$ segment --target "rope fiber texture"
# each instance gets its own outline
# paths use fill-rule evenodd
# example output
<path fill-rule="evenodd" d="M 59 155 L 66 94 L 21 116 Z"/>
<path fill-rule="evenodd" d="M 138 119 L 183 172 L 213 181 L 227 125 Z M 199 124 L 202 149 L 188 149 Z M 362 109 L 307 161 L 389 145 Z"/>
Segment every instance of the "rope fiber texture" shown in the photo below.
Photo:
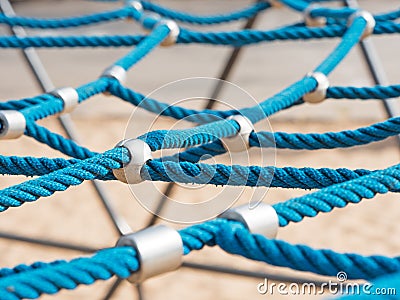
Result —
<path fill-rule="evenodd" d="M 318 82 L 312 77 L 306 76 L 289 85 L 283 90 L 251 107 L 223 111 L 207 109 L 199 110 L 170 105 L 147 97 L 125 86 L 115 78 L 101 77 L 76 88 L 80 104 L 101 93 L 106 93 L 142 109 L 179 120 L 185 119 L 196 124 L 194 128 L 179 130 L 157 130 L 144 133 L 137 138 L 147 143 L 153 152 L 165 149 L 184 149 L 177 154 L 147 161 L 140 173 L 143 180 L 203 184 L 282 188 L 317 189 L 311 193 L 274 204 L 280 227 L 308 218 L 372 198 L 376 195 L 400 191 L 400 164 L 381 170 L 277 167 L 271 166 L 247 166 L 200 163 L 204 158 L 225 154 L 222 140 L 240 134 L 240 125 L 235 120 L 225 120 L 232 115 L 244 115 L 254 124 L 284 110 L 304 104 L 303 96 L 318 89 Z M 337 43 L 328 56 L 313 68 L 314 72 L 320 72 L 327 76 L 343 61 L 359 42 L 367 26 L 367 20 L 360 16 L 348 25 L 348 19 L 359 10 L 352 8 L 326 7 L 322 4 L 309 12 L 312 18 L 324 17 L 327 25 L 319 27 L 307 27 L 302 21 L 274 29 L 251 29 L 228 31 L 198 31 L 185 27 L 184 23 L 201 26 L 215 25 L 249 19 L 273 7 L 269 2 L 261 1 L 235 11 L 211 15 L 197 15 L 171 9 L 151 2 L 141 1 L 143 10 L 127 1 L 122 7 L 99 13 L 55 19 L 48 19 L 0 14 L 0 24 L 38 29 L 58 29 L 84 26 L 131 19 L 149 31 L 147 34 L 105 35 L 0 36 L 0 48 L 97 47 L 135 47 L 110 65 L 128 71 L 153 52 L 173 33 L 171 27 L 158 20 L 167 18 L 177 23 L 179 31 L 175 44 L 202 44 L 235 47 L 268 42 L 337 38 Z M 50 94 L 0 102 L 0 111 L 15 110 L 21 113 L 26 120 L 25 135 L 62 153 L 70 158 L 39 158 L 27 156 L 0 156 L 0 174 L 38 176 L 13 186 L 0 190 L 0 211 L 40 199 L 90 180 L 115 180 L 112 170 L 119 169 L 131 161 L 127 148 L 119 147 L 100 153 L 93 151 L 38 124 L 39 120 L 59 114 L 63 109 L 63 101 Z M 292 245 L 286 242 L 251 234 L 244 225 L 233 221 L 218 218 L 179 230 L 183 243 L 182 253 L 186 255 L 205 246 L 218 246 L 226 252 L 277 266 L 334 277 L 339 271 L 345 271 L 350 279 L 376 280 L 380 284 L 386 279 L 399 287 L 400 261 L 398 257 L 370 256 L 313 249 L 305 245 Z M 5 300 L 34 299 L 43 294 L 54 294 L 63 289 L 74 289 L 81 284 L 87 285 L 116 276 L 126 278 L 140 269 L 139 254 L 129 247 L 102 249 L 88 257 L 77 258 L 70 261 L 41 262 L 9 268 L 0 269 L 0 298 Z M 396 117 L 365 127 L 337 132 L 315 133 L 297 133 L 254 131 L 249 136 L 250 147 L 308 150 L 344 148 L 369 144 L 400 134 L 400 118 Z M 400 96 L 400 85 L 361 87 L 331 86 L 326 91 L 326 99 L 388 99 Z M 395 10 L 374 16 L 376 22 L 373 35 L 400 33 L 400 10 Z M 304 13 L 312 3 L 325 1 L 281 0 L 282 4 L 300 13 Z M 6 129 L 7 124 L 0 123 L 0 132 Z M 157 17 L 148 17 L 147 12 L 157 13 Z"/>

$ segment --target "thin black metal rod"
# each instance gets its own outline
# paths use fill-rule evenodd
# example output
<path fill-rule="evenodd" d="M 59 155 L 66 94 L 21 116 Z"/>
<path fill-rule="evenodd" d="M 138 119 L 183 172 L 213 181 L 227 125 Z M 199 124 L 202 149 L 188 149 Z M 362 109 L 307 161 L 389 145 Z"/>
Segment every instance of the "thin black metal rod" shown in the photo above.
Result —
<path fill-rule="evenodd" d="M 110 300 L 115 293 L 118 289 L 124 280 L 120 278 L 117 278 L 111 286 L 106 295 L 101 299 L 106 300 Z"/>
<path fill-rule="evenodd" d="M 264 272 L 260 272 L 244 270 L 229 268 L 231 267 L 212 265 L 200 264 L 188 262 L 184 262 L 182 266 L 186 268 L 217 273 L 227 274 L 246 277 L 259 279 L 263 279 L 268 278 L 266 279 L 279 282 L 292 283 L 312 283 L 317 286 L 321 286 L 322 284 L 326 285 L 326 281 L 320 280 L 312 280 L 305 278 L 290 276 L 278 275 L 270 273 Z"/>
<path fill-rule="evenodd" d="M 212 92 L 207 104 L 205 108 L 208 109 L 213 109 L 216 100 L 222 91 L 223 85 L 223 81 L 228 80 L 232 72 L 233 68 L 236 64 L 241 53 L 242 53 L 243 47 L 236 47 L 232 49 L 232 50 L 219 77 L 219 80 L 214 88 L 213 92 Z M 248 19 L 242 29 L 244 30 L 253 28 L 259 14 L 255 14 L 252 18 Z"/>
<path fill-rule="evenodd" d="M 54 86 L 35 49 L 33 48 L 27 48 L 22 50 L 25 59 L 43 92 L 48 92 L 54 89 Z M 119 235 L 131 232 L 131 229 L 128 224 L 115 210 L 111 204 L 112 203 L 104 188 L 103 183 L 96 180 L 92 182 L 93 186 L 114 226 Z M 73 122 L 68 114 L 64 114 L 58 118 L 60 124 L 69 138 L 77 142 L 79 141 L 79 137 L 77 131 L 74 126 Z M 11 16 L 15 16 L 15 13 L 9 0 L 0 0 L 0 8 L 5 15 Z M 14 36 L 26 38 L 27 35 L 24 29 L 18 26 L 9 27 Z"/>
<path fill-rule="evenodd" d="M 207 109 L 213 109 L 216 103 L 216 100 L 222 91 L 223 87 L 223 83 L 228 79 L 232 72 L 233 68 L 237 62 L 240 54 L 242 51 L 242 47 L 234 47 L 228 57 L 220 74 L 219 79 L 213 90 L 208 100 L 207 98 L 207 103 L 204 108 Z M 175 183 L 172 182 L 168 184 L 159 200 L 158 204 L 147 225 L 147 226 L 151 226 L 155 224 L 158 218 L 158 216 L 162 211 L 167 201 L 167 199 L 174 191 L 177 186 Z M 255 14 L 252 18 L 248 19 L 242 29 L 251 29 L 254 25 L 259 14 Z"/>
<path fill-rule="evenodd" d="M 143 284 L 136 284 L 135 286 L 137 294 L 139 300 L 144 300 L 145 298 L 143 288 Z"/>
<path fill-rule="evenodd" d="M 375 84 L 380 85 L 387 85 L 388 83 L 387 76 L 385 71 L 373 44 L 370 39 L 360 41 L 359 46 L 361 50 L 364 60 L 367 65 L 369 73 Z M 382 102 L 386 113 L 389 118 L 395 117 L 400 115 L 400 107 L 398 104 L 398 99 L 383 99 Z M 359 6 L 357 0 L 345 0 L 344 4 L 349 7 L 358 8 Z M 400 147 L 400 135 L 396 135 L 396 139 Z"/>
<path fill-rule="evenodd" d="M 45 239 L 36 238 L 32 238 L 20 235 L 6 233 L 4 232 L 0 232 L 0 238 L 17 241 L 32 244 L 48 247 L 59 248 L 67 250 L 76 251 L 87 253 L 92 253 L 98 251 L 98 249 L 87 246 L 77 245 L 69 243 L 64 242 L 52 241 Z"/>

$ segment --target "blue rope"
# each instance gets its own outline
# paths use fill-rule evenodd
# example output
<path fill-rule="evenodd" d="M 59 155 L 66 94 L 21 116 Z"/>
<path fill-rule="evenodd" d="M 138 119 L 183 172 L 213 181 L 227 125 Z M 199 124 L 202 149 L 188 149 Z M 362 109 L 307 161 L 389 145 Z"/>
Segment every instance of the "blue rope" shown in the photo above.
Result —
<path fill-rule="evenodd" d="M 285 149 L 308 150 L 325 149 L 344 148 L 362 145 L 383 140 L 389 137 L 400 134 L 400 117 L 395 117 L 382 122 L 371 125 L 367 127 L 363 127 L 355 130 L 347 130 L 339 132 L 315 133 L 309 133 L 305 134 L 301 133 L 292 133 L 278 132 L 274 133 L 268 132 L 254 132 L 250 134 L 249 140 L 250 146 L 261 147 L 275 147 Z"/>
<path fill-rule="evenodd" d="M 346 32 L 338 46 L 334 49 L 331 53 L 315 70 L 315 72 L 320 72 L 327 75 L 333 71 L 335 67 L 339 64 L 350 51 L 359 41 L 367 25 L 367 23 L 365 19 L 361 17 L 357 17 L 353 22 L 349 29 Z"/>
<path fill-rule="evenodd" d="M 343 25 L 333 24 L 319 28 L 313 28 L 289 26 L 281 29 L 265 31 L 261 30 L 244 30 L 228 32 L 197 32 L 182 28 L 177 43 L 188 44 L 195 43 L 215 45 L 241 46 L 265 42 L 291 40 L 303 40 L 342 37 L 347 28 Z M 110 36 L 48 36 L 12 37 L 0 37 L 0 48 L 26 48 L 30 47 L 41 48 L 68 47 L 123 47 L 137 45 L 145 37 L 141 35 L 112 35 Z M 375 26 L 374 35 L 400 33 L 400 24 L 387 21 L 385 22 L 380 22 Z"/>
<path fill-rule="evenodd" d="M 225 251 L 232 254 L 236 254 L 253 260 L 265 262 L 272 265 L 283 267 L 288 267 L 295 270 L 312 272 L 317 274 L 329 276 L 335 276 L 340 271 L 345 271 L 350 279 L 369 279 L 376 278 L 385 274 L 398 272 L 400 268 L 400 257 L 391 258 L 380 256 L 363 256 L 356 254 L 340 254 L 330 250 L 315 250 L 307 246 L 301 245 L 291 245 L 283 241 L 277 240 L 270 240 L 260 235 L 255 234 L 253 235 L 240 223 L 221 219 L 218 219 L 186 228 L 180 231 L 184 245 L 184 254 L 188 253 L 193 250 L 201 250 L 205 245 L 210 246 L 218 245 Z"/>
<path fill-rule="evenodd" d="M 183 252 L 186 256 L 193 250 L 199 250 L 206 246 L 212 246 L 219 245 L 224 251 L 258 261 L 262 261 L 275 266 L 286 267 L 301 271 L 307 271 L 328 276 L 334 276 L 340 271 L 345 271 L 349 279 L 372 279 L 390 273 L 400 272 L 400 257 L 391 258 L 377 255 L 365 256 L 349 253 L 340 254 L 331 250 L 316 250 L 304 245 L 292 245 L 280 240 L 271 240 L 259 235 L 252 235 L 242 224 L 232 221 L 218 219 L 179 230 L 184 245 Z M 53 294 L 62 289 L 73 289 L 82 284 L 88 285 L 93 283 L 97 280 L 105 280 L 115 275 L 124 278 L 139 270 L 139 263 L 134 249 L 129 247 L 118 247 L 99 251 L 90 257 L 75 259 L 69 262 L 57 261 L 50 263 L 36 263 L 30 266 L 20 265 L 13 269 L 0 269 L 0 294 L 3 300 L 13 300 L 25 298 L 36 298 L 43 294 Z"/>
<path fill-rule="evenodd" d="M 239 114 L 239 110 L 228 110 L 224 111 L 207 109 L 203 110 L 199 110 L 187 108 L 176 105 L 172 105 L 147 97 L 142 94 L 123 86 L 117 81 L 113 81 L 110 85 L 108 91 L 113 95 L 140 108 L 144 109 L 153 113 L 170 117 L 200 124 L 213 122 L 220 119 L 224 119 L 232 115 Z M 327 98 L 342 99 L 386 99 L 398 97 L 400 96 L 400 85 L 393 85 L 389 86 L 359 87 L 330 87 L 327 91 Z M 261 102 L 260 104 L 271 105 L 271 98 Z M 276 103 L 281 102 L 281 99 L 273 102 Z M 302 104 L 303 102 L 297 102 L 293 104 Z"/>
<path fill-rule="evenodd" d="M 311 11 L 311 17 L 315 18 L 318 17 L 326 17 L 338 19 L 344 18 L 346 19 L 352 14 L 357 11 L 355 10 L 357 9 L 344 7 L 338 9 L 334 8 L 320 7 L 321 8 L 316 8 Z M 279 0 L 283 3 L 289 7 L 299 12 L 304 12 L 306 8 L 310 5 L 308 1 L 298 0 Z"/>
<path fill-rule="evenodd" d="M 400 9 L 398 10 L 392 11 L 390 12 L 377 15 L 374 16 L 375 20 L 379 22 L 384 21 L 390 21 L 395 20 L 399 18 L 400 18 Z"/>
<path fill-rule="evenodd" d="M 164 40 L 168 36 L 170 29 L 166 25 L 162 25 L 156 27 L 146 38 L 137 45 L 137 47 L 125 56 L 118 60 L 115 64 L 122 67 L 126 70 L 129 69 L 141 59 L 143 58 Z"/>
<path fill-rule="evenodd" d="M 359 203 L 363 198 L 367 199 L 371 199 L 377 194 L 384 194 L 390 191 L 396 191 L 400 189 L 400 165 L 396 165 L 389 168 L 356 178 L 352 180 L 331 186 L 320 190 L 316 192 L 273 205 L 279 216 L 280 226 L 285 226 L 292 222 L 300 222 L 306 217 L 314 217 L 320 212 L 329 212 L 336 208 L 344 207 L 351 203 Z"/>
<path fill-rule="evenodd" d="M 273 187 L 311 189 L 317 189 L 348 181 L 371 173 L 371 171 L 360 169 L 361 170 L 335 169 L 323 168 L 319 169 L 309 168 L 295 168 L 287 167 L 283 168 L 233 165 L 229 166 L 219 164 L 213 165 L 199 163 L 164 161 L 153 160 L 148 162 L 142 170 L 141 175 L 143 179 L 151 181 L 177 182 L 182 183 L 209 184 L 219 186 L 230 185 L 232 186 Z"/>
<path fill-rule="evenodd" d="M 0 156 L 0 174 L 5 175 L 13 175 L 36 176 L 40 176 L 48 174 L 54 171 L 62 169 L 70 166 L 79 162 L 80 161 L 76 159 L 72 159 L 68 160 L 61 158 L 38 158 L 34 157 L 4 156 Z"/>
<path fill-rule="evenodd" d="M 234 111 L 200 111 L 168 106 L 130 90 L 111 78 L 101 78 L 77 88 L 80 102 L 105 91 L 144 109 L 180 119 L 186 117 L 201 125 L 192 129 L 149 132 L 138 137 L 149 144 L 152 151 L 171 148 L 192 148 L 176 155 L 147 162 L 141 174 L 144 179 L 190 183 L 203 183 L 219 185 L 258 186 L 311 189 L 321 189 L 313 193 L 273 205 L 279 217 L 279 225 L 283 226 L 338 208 L 391 191 L 400 191 L 400 165 L 377 171 L 340 169 L 286 168 L 211 165 L 198 163 L 204 154 L 218 155 L 225 152 L 219 139 L 236 135 L 239 129 L 238 122 L 221 120 L 232 114 L 242 114 L 255 123 L 273 114 L 303 102 L 302 97 L 317 87 L 315 78 L 305 77 L 256 106 Z M 46 94 L 0 104 L 0 109 L 16 109 L 24 115 L 27 121 L 25 134 L 75 159 L 58 159 L 0 156 L 0 173 L 42 176 L 0 191 L 0 211 L 38 200 L 90 179 L 113 180 L 112 170 L 120 168 L 130 160 L 126 148 L 117 148 L 98 154 L 36 124 L 37 120 L 59 113 L 63 107 L 62 100 Z M 339 254 L 329 250 L 315 250 L 303 245 L 294 246 L 281 241 L 269 240 L 257 235 L 251 235 L 244 226 L 236 222 L 218 219 L 180 230 L 184 245 L 183 254 L 209 246 L 219 245 L 224 251 L 274 265 L 331 276 L 344 270 L 351 279 L 372 279 L 386 274 L 400 272 L 400 259 L 380 256 L 365 257 L 354 254 Z M 135 251 L 130 248 L 101 250 L 90 258 L 75 259 L 70 262 L 37 263 L 30 266 L 20 265 L 13 269 L 0 269 L 0 295 L 2 299 L 38 298 L 42 293 L 53 294 L 64 288 L 72 289 L 81 284 L 90 284 L 99 279 L 108 279 L 114 275 L 125 278 L 139 269 Z M 244 30 L 229 32 L 198 32 L 181 27 L 177 42 L 238 46 L 267 41 L 338 37 L 343 37 L 338 45 L 315 70 L 328 75 L 348 54 L 358 42 L 366 25 L 364 18 L 357 18 L 348 29 L 344 21 L 356 10 L 349 8 L 321 8 L 313 9 L 310 16 L 329 18 L 327 26 L 320 28 L 308 28 L 299 23 L 274 30 Z M 157 26 L 154 18 L 143 19 L 143 27 L 154 29 L 148 36 L 78 36 L 56 37 L 0 37 L 0 47 L 26 48 L 30 47 L 137 46 L 114 64 L 127 70 L 155 49 L 170 33 L 166 25 Z M 293 149 L 314 149 L 348 147 L 382 140 L 399 133 L 400 125 L 397 117 L 367 127 L 339 132 L 300 134 L 258 132 L 250 134 L 250 145 L 260 147 L 274 146 Z M 42 19 L 0 16 L 0 23 L 38 28 L 57 28 L 78 26 L 130 17 L 138 21 L 142 14 L 129 6 L 117 10 L 84 16 L 59 19 Z M 264 1 L 235 12 L 212 16 L 196 16 L 168 9 L 151 3 L 143 2 L 145 8 L 182 22 L 204 24 L 214 24 L 249 18 L 271 6 Z M 384 99 L 399 96 L 399 86 L 379 86 L 367 88 L 335 87 L 328 89 L 327 96 L 334 98 L 369 99 L 373 98 Z M 377 23 L 373 34 L 400 32 L 400 25 L 390 20 L 398 19 L 399 10 L 375 16 Z M 299 11 L 306 9 L 311 1 L 281 0 L 288 6 Z M 178 163 L 175 159 L 185 160 Z"/>
<path fill-rule="evenodd" d="M 102 249 L 90 257 L 85 257 L 74 259 L 70 261 L 58 261 L 51 263 L 36 263 L 30 266 L 21 265 L 13 269 L 4 269 L 0 270 L 1 275 L 0 280 L 0 298 L 3 300 L 13 300 L 26 298 L 31 299 L 36 299 L 42 294 L 54 294 L 63 289 L 75 289 L 78 285 L 83 284 L 88 285 L 92 284 L 97 280 L 106 280 L 115 275 L 121 278 L 127 278 L 131 273 L 135 272 L 139 269 L 139 265 L 135 250 L 131 247 Z"/>
<path fill-rule="evenodd" d="M 69 187 L 79 185 L 84 181 L 108 176 L 111 170 L 121 168 L 123 164 L 129 162 L 129 157 L 127 151 L 123 148 L 117 148 L 89 158 L 35 179 L 23 182 L 23 183 L 0 190 L 0 211 L 4 211 L 9 207 L 16 207 L 20 206 L 26 202 L 32 202 L 37 200 L 41 197 L 48 197 L 58 191 L 64 191 Z"/>
<path fill-rule="evenodd" d="M 146 10 L 152 11 L 161 15 L 167 18 L 182 22 L 201 25 L 208 25 L 217 24 L 235 21 L 243 19 L 248 19 L 252 17 L 260 12 L 266 10 L 272 6 L 267 2 L 259 2 L 241 10 L 229 13 L 218 15 L 208 16 L 199 16 L 177 11 L 167 8 L 161 6 L 152 2 L 142 1 L 143 8 Z"/>
<path fill-rule="evenodd" d="M 68 156 L 80 159 L 85 159 L 93 156 L 95 153 L 88 149 L 79 145 L 75 142 L 60 135 L 50 131 L 44 127 L 40 126 L 33 122 L 27 122 L 26 129 L 24 134 L 33 138 L 37 141 L 47 145 L 54 149 L 59 151 Z"/>
<path fill-rule="evenodd" d="M 188 129 L 180 130 L 159 130 L 147 133 L 139 137 L 137 137 L 149 145 L 152 151 L 155 151 L 163 149 L 184 148 L 190 147 L 207 143 L 220 139 L 220 138 L 232 136 L 236 135 L 240 128 L 237 122 L 232 120 L 223 120 L 211 123 Z"/>
<path fill-rule="evenodd" d="M 267 167 L 266 170 L 271 174 L 272 178 L 271 187 L 294 188 L 310 189 L 321 188 L 353 179 L 371 173 L 371 171 L 362 169 L 350 170 L 343 168 L 336 169 L 322 168 L 318 169 L 310 168 L 294 168 L 290 167 L 278 168 L 273 168 Z M 76 164 L 80 162 L 78 159 L 46 158 L 7 156 L 0 156 L 0 174 L 32 176 L 41 176 Z M 175 181 L 170 177 L 171 171 L 170 166 L 176 167 L 181 170 L 183 167 L 175 163 L 164 165 L 156 159 L 146 167 L 148 171 L 143 171 L 147 180 Z M 96 179 L 105 180 L 116 180 L 112 173 L 105 175 L 96 177 Z M 252 167 L 252 171 L 259 174 L 255 176 L 260 176 L 261 167 Z M 238 169 L 245 169 L 248 167 L 236 166 L 232 166 L 236 173 Z M 198 180 L 194 177 L 188 181 L 184 181 L 186 183 L 195 181 Z M 196 168 L 202 169 L 202 166 L 192 166 Z M 214 171 L 219 167 L 211 166 Z M 185 175 L 182 180 L 189 179 Z M 242 173 L 250 172 L 251 171 L 247 170 Z"/>
<path fill-rule="evenodd" d="M 87 25 L 91 25 L 96 23 L 107 22 L 121 19 L 132 18 L 136 19 L 140 18 L 139 12 L 129 5 L 128 6 L 114 10 L 81 16 L 56 19 L 46 19 L 17 16 L 8 16 L 0 13 L 0 23 L 9 25 L 10 26 L 19 26 L 31 28 L 50 29 L 77 27 Z M 247 19 L 252 17 L 260 12 L 272 7 L 268 2 L 259 2 L 237 11 L 213 16 L 198 16 L 173 10 L 150 2 L 142 1 L 143 8 L 146 10 L 155 12 L 167 18 L 173 19 L 177 21 L 194 24 L 207 25 L 217 24 L 235 21 L 243 19 Z"/>
<path fill-rule="evenodd" d="M 6 24 L 10 26 L 19 26 L 31 28 L 50 29 L 64 28 L 73 27 L 79 27 L 85 25 L 89 25 L 102 22 L 106 22 L 131 17 L 133 18 L 138 12 L 132 8 L 128 6 L 115 10 L 76 17 L 65 18 L 59 19 L 43 19 L 27 17 L 15 16 L 7 16 L 3 14 L 0 14 L 0 24 Z"/>

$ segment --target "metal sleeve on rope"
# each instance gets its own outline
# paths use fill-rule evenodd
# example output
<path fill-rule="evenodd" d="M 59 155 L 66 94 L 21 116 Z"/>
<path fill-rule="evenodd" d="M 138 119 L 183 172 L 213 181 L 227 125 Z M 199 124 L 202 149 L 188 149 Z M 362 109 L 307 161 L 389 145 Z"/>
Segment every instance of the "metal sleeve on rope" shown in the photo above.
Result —
<path fill-rule="evenodd" d="M 77 106 L 79 103 L 79 95 L 75 89 L 71 87 L 62 87 L 64 88 L 59 88 L 54 90 L 50 92 L 50 94 L 62 100 L 63 102 L 63 109 L 61 113 L 69 113 L 73 111 Z"/>
<path fill-rule="evenodd" d="M 175 44 L 179 35 L 180 31 L 179 27 L 176 22 L 168 19 L 162 19 L 157 23 L 157 27 L 158 26 L 166 25 L 170 30 L 169 34 L 168 35 L 161 44 L 161 46 L 170 46 Z"/>
<path fill-rule="evenodd" d="M 238 221 L 239 222 L 246 226 L 249 231 L 253 234 L 260 234 L 268 238 L 276 238 L 279 226 L 279 219 L 275 209 L 271 206 L 262 202 L 251 208 L 249 204 L 243 205 L 237 207 L 231 208 L 226 211 L 219 216 L 221 218 Z"/>
<path fill-rule="evenodd" d="M 373 33 L 376 23 L 376 22 L 373 16 L 370 12 L 363 10 L 353 13 L 349 18 L 348 21 L 348 26 L 351 26 L 355 19 L 359 17 L 361 17 L 365 19 L 366 23 L 367 23 L 364 31 L 361 37 L 361 39 L 363 39 L 367 37 Z"/>
<path fill-rule="evenodd" d="M 14 110 L 0 110 L 0 139 L 15 139 L 19 137 L 24 134 L 26 126 L 26 120 L 24 116 L 21 112 Z"/>
<path fill-rule="evenodd" d="M 224 147 L 228 152 L 240 152 L 245 151 L 250 148 L 249 142 L 249 138 L 250 134 L 254 131 L 254 126 L 250 120 L 246 117 L 242 115 L 233 115 L 225 119 L 228 120 L 233 120 L 237 122 L 240 127 L 239 132 L 235 136 L 221 139 Z"/>
<path fill-rule="evenodd" d="M 114 65 L 109 67 L 104 70 L 100 77 L 114 78 L 122 84 L 124 84 L 126 80 L 126 70 L 122 67 L 118 65 Z"/>
<path fill-rule="evenodd" d="M 315 8 L 320 8 L 320 5 L 316 4 L 312 4 L 308 6 L 307 7 L 303 12 L 304 19 L 306 26 L 311 27 L 318 27 L 325 26 L 326 24 L 326 17 L 312 17 L 311 14 L 312 10 L 317 9 Z"/>
<path fill-rule="evenodd" d="M 128 163 L 124 164 L 123 168 L 113 170 L 113 173 L 116 178 L 122 182 L 130 184 L 136 184 L 144 181 L 140 174 L 143 167 L 146 162 L 152 159 L 152 153 L 150 148 L 148 144 L 141 140 L 137 139 L 127 139 L 129 140 L 124 140 L 118 143 L 115 147 L 123 147 L 127 149 L 129 153 L 130 159 Z"/>
<path fill-rule="evenodd" d="M 144 12 L 143 11 L 143 7 L 140 1 L 134 0 L 125 0 L 125 5 L 133 8 L 140 13 Z"/>
<path fill-rule="evenodd" d="M 315 90 L 311 92 L 304 95 L 303 98 L 304 101 L 310 103 L 318 103 L 323 101 L 326 97 L 327 90 L 329 87 L 329 81 L 327 77 L 323 73 L 319 72 L 311 72 L 306 75 L 306 77 L 313 77 L 317 82 L 317 86 Z"/>
<path fill-rule="evenodd" d="M 122 236 L 118 241 L 116 245 L 117 247 L 128 246 L 132 247 L 136 250 L 139 261 L 139 270 L 131 275 L 128 279 L 131 283 L 136 283 L 152 277 L 176 270 L 181 266 L 183 254 L 183 243 L 180 234 L 175 230 L 164 225 L 155 225 L 137 232 Z"/>

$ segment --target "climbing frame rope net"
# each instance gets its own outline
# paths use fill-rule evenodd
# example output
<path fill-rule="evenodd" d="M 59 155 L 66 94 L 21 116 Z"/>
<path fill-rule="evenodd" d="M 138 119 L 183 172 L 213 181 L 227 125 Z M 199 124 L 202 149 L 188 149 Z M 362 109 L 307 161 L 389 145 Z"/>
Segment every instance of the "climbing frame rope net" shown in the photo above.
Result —
<path fill-rule="evenodd" d="M 372 34 L 392 34 L 400 32 L 400 26 L 396 21 L 400 16 L 400 10 L 378 15 L 350 7 L 335 8 L 303 0 L 282 0 L 270 2 L 261 1 L 240 10 L 219 15 L 199 16 L 177 11 L 146 1 L 126 1 L 123 6 L 114 10 L 84 16 L 55 19 L 40 19 L 16 16 L 5 12 L 0 15 L 0 22 L 14 29 L 15 36 L 0 36 L 0 47 L 27 49 L 49 47 L 135 47 L 110 66 L 95 80 L 75 88 L 60 88 L 29 98 L 0 102 L 0 138 L 13 139 L 26 135 L 70 157 L 70 159 L 9 156 L 0 156 L 0 174 L 32 176 L 36 177 L 0 191 L 0 212 L 50 196 L 87 181 L 118 180 L 132 184 L 148 181 L 192 183 L 204 183 L 203 174 L 211 174 L 206 184 L 282 188 L 315 189 L 316 191 L 272 205 L 262 203 L 253 210 L 242 207 L 233 207 L 217 218 L 176 231 L 166 226 L 154 226 L 134 234 L 124 234 L 115 247 L 100 250 L 91 255 L 71 260 L 32 264 L 0 269 L 0 299 L 36 298 L 43 294 L 54 294 L 63 289 L 73 289 L 82 284 L 89 285 L 98 280 L 107 280 L 114 276 L 137 283 L 155 275 L 177 269 L 182 263 L 182 256 L 207 246 L 218 246 L 226 252 L 273 265 L 328 276 L 335 276 L 340 272 L 346 272 L 348 279 L 361 279 L 399 286 L 400 270 L 400 257 L 370 256 L 314 249 L 303 245 L 293 245 L 275 238 L 278 228 L 343 207 L 350 203 L 356 204 L 377 195 L 400 190 L 400 167 L 395 165 L 383 170 L 273 167 L 209 164 L 201 163 L 204 155 L 215 156 L 231 151 L 244 151 L 251 147 L 302 150 L 345 148 L 376 142 L 400 134 L 400 118 L 396 117 L 362 128 L 337 132 L 300 134 L 296 133 L 253 131 L 253 124 L 283 110 L 305 103 L 318 103 L 328 99 L 387 99 L 400 96 L 400 85 L 364 87 L 329 86 L 328 76 L 358 43 Z M 340 37 L 338 44 L 314 70 L 280 92 L 255 106 L 237 110 L 197 110 L 171 105 L 147 97 L 123 85 L 128 70 L 158 47 L 179 44 L 205 44 L 237 47 L 281 40 L 303 40 L 329 38 Z M 179 120 L 184 119 L 193 123 L 196 127 L 180 130 L 156 130 L 122 142 L 104 153 L 97 153 L 38 124 L 37 121 L 50 116 L 71 112 L 76 106 L 100 93 L 106 93 L 150 112 Z M 271 30 L 246 29 L 226 32 L 201 32 L 186 28 L 185 23 L 204 26 L 253 18 L 260 12 L 269 9 L 277 9 L 281 5 L 285 5 L 303 14 L 305 21 Z M 23 36 L 21 28 L 66 28 L 113 21 L 131 18 L 149 32 L 144 35 L 65 36 Z M 152 153 L 163 149 L 186 149 L 175 156 L 152 159 Z"/>

